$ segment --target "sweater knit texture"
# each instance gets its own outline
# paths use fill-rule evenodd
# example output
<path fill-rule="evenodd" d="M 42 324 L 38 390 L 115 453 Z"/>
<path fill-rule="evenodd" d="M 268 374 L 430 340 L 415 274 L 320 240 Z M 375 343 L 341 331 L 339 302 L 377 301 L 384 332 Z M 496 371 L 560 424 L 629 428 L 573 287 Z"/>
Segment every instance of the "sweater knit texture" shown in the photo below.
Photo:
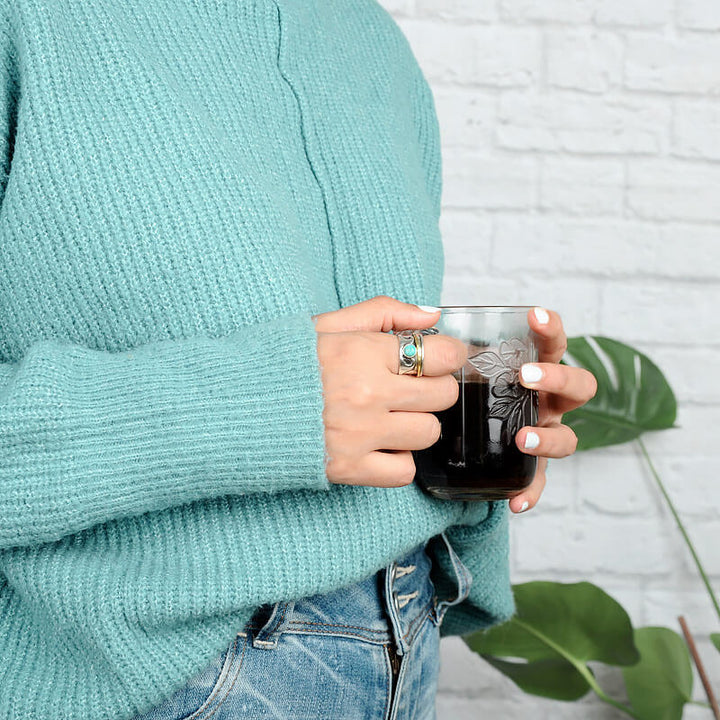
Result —
<path fill-rule="evenodd" d="M 0 720 L 126 720 L 163 701 L 231 642 L 258 605 L 330 591 L 366 578 L 421 542 L 444 531 L 474 576 L 470 597 L 445 615 L 442 635 L 462 634 L 506 620 L 514 610 L 509 578 L 507 503 L 467 503 L 434 499 L 414 484 L 394 489 L 334 485 L 326 477 L 322 385 L 312 316 L 384 294 L 417 304 L 439 304 L 443 273 L 440 136 L 432 92 L 399 26 L 375 0 L 0 0 Z M 453 578 L 448 557 L 436 556 L 438 589 Z"/>

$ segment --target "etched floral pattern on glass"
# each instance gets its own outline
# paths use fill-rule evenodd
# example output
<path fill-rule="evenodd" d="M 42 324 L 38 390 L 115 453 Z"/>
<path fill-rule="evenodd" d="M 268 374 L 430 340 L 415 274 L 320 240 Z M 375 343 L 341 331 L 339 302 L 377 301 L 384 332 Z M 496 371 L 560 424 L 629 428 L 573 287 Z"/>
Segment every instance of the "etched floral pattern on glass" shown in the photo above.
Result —
<path fill-rule="evenodd" d="M 525 424 L 524 419 L 534 417 L 531 413 L 537 400 L 537 394 L 523 387 L 519 380 L 519 374 L 522 364 L 530 360 L 532 348 L 529 340 L 511 338 L 500 342 L 497 350 L 484 350 L 468 358 L 468 362 L 477 370 L 479 374 L 490 382 L 490 391 L 494 401 L 490 407 L 488 417 L 502 421 L 503 425 L 503 441 L 508 444 L 512 441 L 516 433 Z"/>

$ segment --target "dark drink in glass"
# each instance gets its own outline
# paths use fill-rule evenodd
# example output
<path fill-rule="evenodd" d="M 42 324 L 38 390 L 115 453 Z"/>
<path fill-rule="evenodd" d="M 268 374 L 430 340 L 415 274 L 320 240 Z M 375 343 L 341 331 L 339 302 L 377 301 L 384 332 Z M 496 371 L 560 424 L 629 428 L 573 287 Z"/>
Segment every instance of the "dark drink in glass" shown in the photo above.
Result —
<path fill-rule="evenodd" d="M 413 453 L 416 465 L 416 482 L 426 491 L 439 498 L 461 500 L 493 500 L 509 498 L 519 493 L 531 483 L 536 471 L 537 458 L 520 451 L 515 442 L 515 436 L 520 427 L 537 424 L 538 412 L 537 392 L 523 387 L 519 381 L 519 370 L 523 363 L 537 361 L 536 343 L 526 320 L 529 307 L 444 307 L 440 320 L 436 326 L 440 333 L 458 337 L 468 344 L 468 361 L 455 375 L 461 387 L 456 405 L 436 414 L 442 425 L 441 437 L 432 447 Z"/>

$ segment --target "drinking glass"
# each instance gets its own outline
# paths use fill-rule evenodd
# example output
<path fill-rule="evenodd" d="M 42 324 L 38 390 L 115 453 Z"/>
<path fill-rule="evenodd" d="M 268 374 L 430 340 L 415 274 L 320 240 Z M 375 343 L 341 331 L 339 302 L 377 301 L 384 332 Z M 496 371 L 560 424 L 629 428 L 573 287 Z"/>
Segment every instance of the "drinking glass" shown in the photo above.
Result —
<path fill-rule="evenodd" d="M 458 400 L 451 408 L 435 413 L 443 427 L 440 439 L 430 448 L 413 452 L 416 466 L 415 481 L 428 493 L 443 499 L 484 501 L 509 498 L 519 493 L 533 481 L 538 458 L 519 451 L 514 436 L 523 426 L 536 425 L 538 416 L 538 393 L 520 385 L 519 372 L 523 363 L 538 361 L 536 337 L 526 321 L 531 306 L 442 306 L 441 317 L 435 326 L 440 333 L 458 338 L 467 345 L 468 361 L 454 374 L 460 386 Z"/>

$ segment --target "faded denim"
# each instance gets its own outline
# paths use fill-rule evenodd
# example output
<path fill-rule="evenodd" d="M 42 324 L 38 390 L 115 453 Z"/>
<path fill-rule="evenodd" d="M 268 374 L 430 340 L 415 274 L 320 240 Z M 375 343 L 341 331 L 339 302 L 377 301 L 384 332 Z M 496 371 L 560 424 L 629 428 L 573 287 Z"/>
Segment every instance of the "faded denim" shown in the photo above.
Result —
<path fill-rule="evenodd" d="M 455 596 L 438 598 L 430 574 L 432 562 L 424 543 L 365 580 L 330 593 L 260 607 L 229 647 L 171 698 L 136 720 L 397 720 L 435 720 L 435 700 L 439 669 L 439 627 L 448 608 L 466 599 L 472 580 L 444 533 L 439 536 L 444 542 L 456 576 Z M 391 655 L 397 655 L 396 684 L 393 680 Z"/>

